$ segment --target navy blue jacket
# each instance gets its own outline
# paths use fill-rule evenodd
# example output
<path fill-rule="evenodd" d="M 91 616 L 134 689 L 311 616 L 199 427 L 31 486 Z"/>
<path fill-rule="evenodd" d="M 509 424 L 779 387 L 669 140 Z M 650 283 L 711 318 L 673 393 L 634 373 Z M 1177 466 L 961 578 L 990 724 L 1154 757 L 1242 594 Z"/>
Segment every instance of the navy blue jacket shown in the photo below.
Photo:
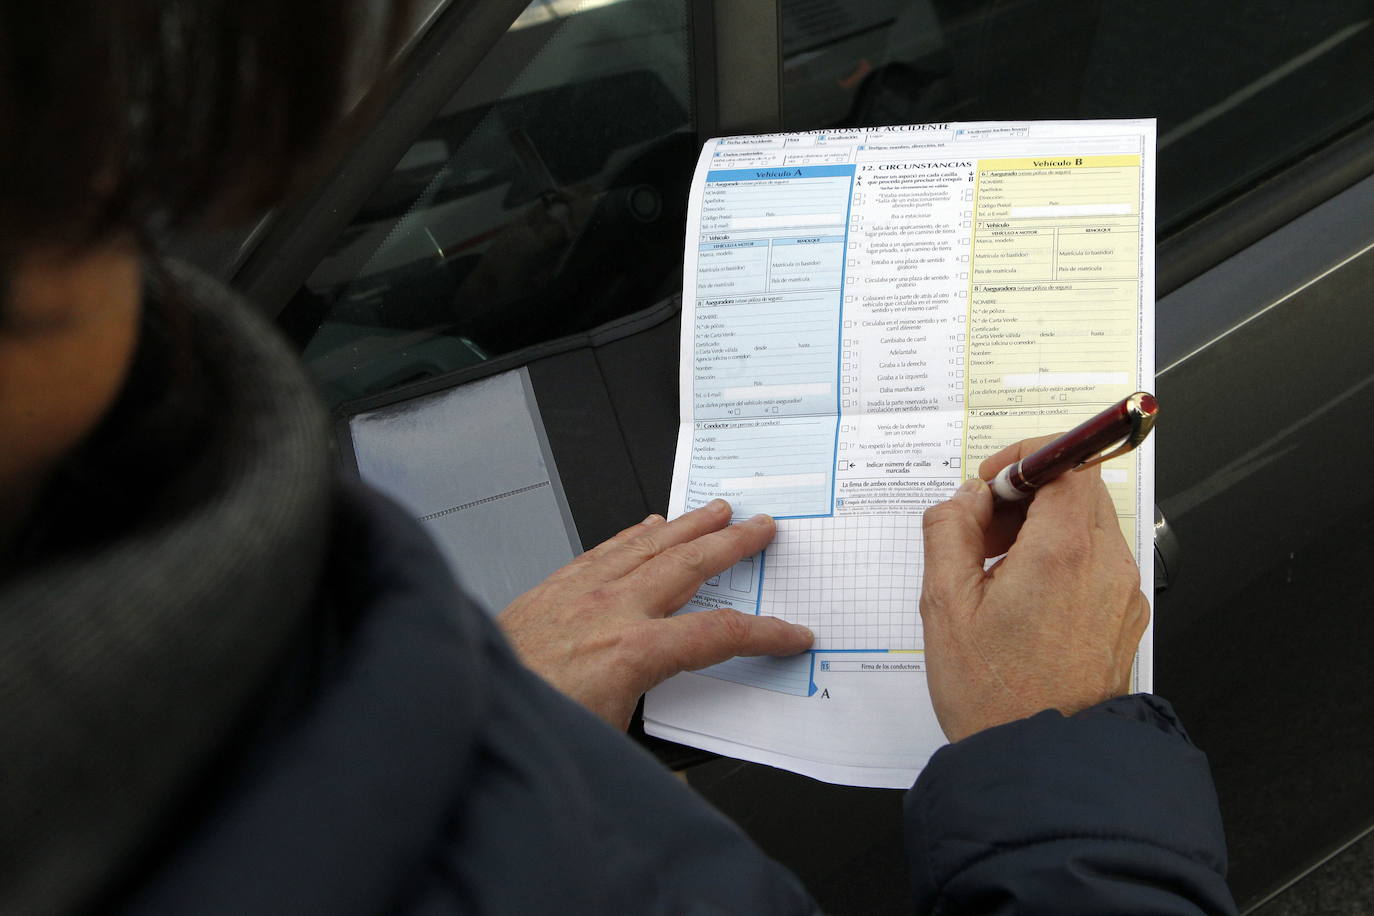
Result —
<path fill-rule="evenodd" d="M 377 496 L 349 489 L 342 496 L 316 615 L 227 759 L 126 888 L 124 909 L 136 913 L 313 914 L 808 914 L 817 908 L 796 877 L 760 852 L 740 831 L 631 742 L 547 686 L 519 664 L 492 623 L 458 592 L 426 534 L 400 510 Z M 1224 844 L 1207 765 L 1160 701 L 1125 699 L 1068 720 L 1052 712 L 976 735 L 937 754 L 908 798 L 907 816 L 913 879 L 920 907 L 936 912 L 1161 913 L 1234 912 L 1224 882 Z"/>

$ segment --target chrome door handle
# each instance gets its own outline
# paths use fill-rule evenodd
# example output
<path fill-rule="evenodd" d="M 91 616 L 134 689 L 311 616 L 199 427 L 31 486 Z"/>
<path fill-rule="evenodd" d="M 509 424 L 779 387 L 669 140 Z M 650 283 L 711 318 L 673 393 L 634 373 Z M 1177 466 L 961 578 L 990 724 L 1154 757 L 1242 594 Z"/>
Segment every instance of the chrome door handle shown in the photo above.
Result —
<path fill-rule="evenodd" d="M 1176 581 L 1180 564 L 1180 545 L 1177 537 L 1169 525 L 1157 503 L 1154 507 L 1154 533 L 1153 538 L 1155 558 L 1154 569 L 1154 590 L 1159 591 L 1166 589 L 1172 581 Z"/>

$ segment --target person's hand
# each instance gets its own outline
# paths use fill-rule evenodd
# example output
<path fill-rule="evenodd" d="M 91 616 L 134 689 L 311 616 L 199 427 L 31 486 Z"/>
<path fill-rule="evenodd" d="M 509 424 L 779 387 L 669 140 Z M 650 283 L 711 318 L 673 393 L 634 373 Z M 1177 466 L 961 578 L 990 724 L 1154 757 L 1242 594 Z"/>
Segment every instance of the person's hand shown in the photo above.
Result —
<path fill-rule="evenodd" d="M 669 615 L 685 605 L 706 579 L 764 548 L 774 537 L 775 523 L 765 515 L 732 526 L 729 503 L 716 500 L 669 523 L 655 514 L 587 552 L 514 601 L 497 619 L 525 664 L 555 687 L 618 728 L 626 728 L 640 695 L 676 673 L 706 667 L 740 655 L 791 655 L 808 649 L 814 640 L 810 630 L 775 618 L 745 614 L 726 608 Z"/>
<path fill-rule="evenodd" d="M 931 508 L 924 515 L 925 562 L 921 608 L 931 697 L 939 723 L 950 741 L 1051 708 L 1067 715 L 1128 691 L 1133 657 L 1149 618 L 1149 604 L 1140 590 L 1140 574 L 1124 538 L 1098 467 L 1070 472 L 1041 488 L 1032 501 L 999 506 L 996 511 L 987 481 L 1001 469 L 1050 441 L 1050 437 L 1017 443 L 983 462 L 978 477 L 965 482 L 951 500 Z M 984 571 L 985 558 L 1007 553 L 991 570 Z"/>

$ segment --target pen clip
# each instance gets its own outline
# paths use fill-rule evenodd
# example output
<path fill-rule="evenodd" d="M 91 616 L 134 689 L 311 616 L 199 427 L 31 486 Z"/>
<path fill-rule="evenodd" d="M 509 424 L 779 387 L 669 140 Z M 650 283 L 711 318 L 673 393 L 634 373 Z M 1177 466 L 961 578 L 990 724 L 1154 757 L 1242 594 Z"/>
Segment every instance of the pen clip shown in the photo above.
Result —
<path fill-rule="evenodd" d="M 1076 466 L 1073 470 L 1082 470 L 1099 464 L 1134 450 L 1146 439 L 1152 430 L 1158 413 L 1157 405 L 1153 396 L 1144 392 L 1137 392 L 1126 399 L 1126 409 L 1131 425 L 1130 434 L 1114 449 L 1091 458 Z"/>

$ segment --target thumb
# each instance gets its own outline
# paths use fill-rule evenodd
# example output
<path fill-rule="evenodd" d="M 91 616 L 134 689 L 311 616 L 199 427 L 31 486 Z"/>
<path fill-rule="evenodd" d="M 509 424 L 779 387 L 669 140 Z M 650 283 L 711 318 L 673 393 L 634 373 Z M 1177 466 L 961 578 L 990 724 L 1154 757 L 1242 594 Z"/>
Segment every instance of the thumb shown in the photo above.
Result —
<path fill-rule="evenodd" d="M 993 515 L 993 499 L 988 484 L 976 477 L 965 481 L 951 499 L 926 510 L 923 517 L 923 534 L 924 554 L 923 593 L 938 599 L 953 595 L 982 580 L 985 558 L 985 536 Z"/>
<path fill-rule="evenodd" d="M 666 649 L 662 655 L 671 667 L 664 677 L 686 670 L 696 670 L 739 656 L 775 655 L 780 656 L 793 655 L 811 648 L 814 637 L 809 629 L 774 617 L 750 615 L 728 608 L 680 613 L 658 623 Z"/>

